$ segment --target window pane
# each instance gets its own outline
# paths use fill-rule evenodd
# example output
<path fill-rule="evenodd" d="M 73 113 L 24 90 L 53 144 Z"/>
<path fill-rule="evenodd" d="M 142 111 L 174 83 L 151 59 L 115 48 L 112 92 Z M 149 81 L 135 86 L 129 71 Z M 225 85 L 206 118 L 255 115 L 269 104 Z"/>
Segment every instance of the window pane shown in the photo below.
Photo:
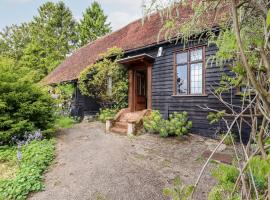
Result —
<path fill-rule="evenodd" d="M 187 70 L 187 65 L 181 65 L 183 66 L 178 66 L 177 69 L 177 75 L 176 86 L 178 96 L 180 94 L 187 94 L 187 73 L 188 75 Z"/>
<path fill-rule="evenodd" d="M 202 48 L 198 49 L 195 49 L 190 52 L 190 56 L 191 62 L 194 61 L 202 60 Z"/>
<path fill-rule="evenodd" d="M 186 63 L 187 63 L 187 54 L 188 56 L 187 52 L 182 52 L 184 53 L 178 53 L 176 56 L 177 64 Z"/>
<path fill-rule="evenodd" d="M 197 63 L 195 64 L 191 64 L 190 69 L 190 93 L 193 94 L 202 94 L 203 84 L 202 85 L 203 72 L 202 63 Z"/>

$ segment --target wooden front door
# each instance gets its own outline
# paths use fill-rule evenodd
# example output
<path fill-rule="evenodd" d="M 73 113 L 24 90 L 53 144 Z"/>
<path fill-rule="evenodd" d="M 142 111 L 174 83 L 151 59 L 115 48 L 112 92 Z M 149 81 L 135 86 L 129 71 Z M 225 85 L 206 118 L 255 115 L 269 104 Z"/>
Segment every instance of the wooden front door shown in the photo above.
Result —
<path fill-rule="evenodd" d="M 146 70 L 142 70 L 138 71 L 135 71 L 135 111 L 139 111 L 142 110 L 147 109 L 147 74 Z"/>

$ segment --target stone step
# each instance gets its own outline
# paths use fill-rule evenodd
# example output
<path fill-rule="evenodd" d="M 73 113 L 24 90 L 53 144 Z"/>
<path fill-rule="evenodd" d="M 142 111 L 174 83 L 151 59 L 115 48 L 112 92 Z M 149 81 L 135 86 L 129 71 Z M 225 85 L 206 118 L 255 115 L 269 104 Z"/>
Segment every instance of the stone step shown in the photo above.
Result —
<path fill-rule="evenodd" d="M 127 122 L 123 122 L 119 121 L 120 122 L 115 122 L 114 127 L 126 129 L 128 128 L 128 123 Z"/>
<path fill-rule="evenodd" d="M 119 121 L 122 122 L 132 121 L 136 121 L 140 119 L 142 116 L 143 111 L 137 111 L 135 112 L 131 112 L 123 113 L 120 117 Z"/>
<path fill-rule="evenodd" d="M 115 133 L 122 135 L 127 135 L 127 129 L 123 128 L 116 127 L 112 127 L 110 131 L 114 133 Z"/>

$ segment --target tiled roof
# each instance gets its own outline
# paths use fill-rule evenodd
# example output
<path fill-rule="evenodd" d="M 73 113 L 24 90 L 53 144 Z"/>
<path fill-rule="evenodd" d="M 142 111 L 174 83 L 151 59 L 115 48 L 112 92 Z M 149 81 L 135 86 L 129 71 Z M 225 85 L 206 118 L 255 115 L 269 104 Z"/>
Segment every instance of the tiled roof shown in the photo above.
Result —
<path fill-rule="evenodd" d="M 79 49 L 65 60 L 53 71 L 46 77 L 41 81 L 46 84 L 51 84 L 69 81 L 77 79 L 81 71 L 82 71 L 88 66 L 96 62 L 100 54 L 106 52 L 110 48 L 115 46 L 121 48 L 125 51 L 141 48 L 147 46 L 157 44 L 158 36 L 162 27 L 162 22 L 159 14 L 154 14 L 148 19 L 146 19 L 143 24 L 141 19 L 137 20 L 118 30 L 110 34 L 100 38 L 95 41 L 90 43 L 83 47 Z M 181 24 L 187 21 L 193 13 L 191 7 L 184 7 L 178 9 L 181 17 L 178 18 L 178 22 Z M 210 13 L 206 17 L 204 22 L 207 26 L 211 27 L 217 24 L 217 17 Z M 164 41 L 164 37 L 162 35 L 158 41 Z"/>

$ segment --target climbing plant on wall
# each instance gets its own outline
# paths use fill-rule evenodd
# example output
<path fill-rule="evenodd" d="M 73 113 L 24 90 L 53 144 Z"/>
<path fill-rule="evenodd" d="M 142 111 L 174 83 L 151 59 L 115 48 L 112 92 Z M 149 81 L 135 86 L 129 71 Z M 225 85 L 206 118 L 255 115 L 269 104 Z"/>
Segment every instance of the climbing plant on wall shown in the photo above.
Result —
<path fill-rule="evenodd" d="M 123 50 L 116 47 L 112 47 L 106 52 L 99 55 L 99 60 L 95 63 L 86 68 L 80 75 L 78 81 L 78 86 L 82 94 L 88 96 L 95 98 L 101 105 L 103 107 L 109 107 L 122 108 L 127 106 L 128 84 L 128 79 L 127 72 L 125 68 L 116 62 L 123 56 Z"/>

